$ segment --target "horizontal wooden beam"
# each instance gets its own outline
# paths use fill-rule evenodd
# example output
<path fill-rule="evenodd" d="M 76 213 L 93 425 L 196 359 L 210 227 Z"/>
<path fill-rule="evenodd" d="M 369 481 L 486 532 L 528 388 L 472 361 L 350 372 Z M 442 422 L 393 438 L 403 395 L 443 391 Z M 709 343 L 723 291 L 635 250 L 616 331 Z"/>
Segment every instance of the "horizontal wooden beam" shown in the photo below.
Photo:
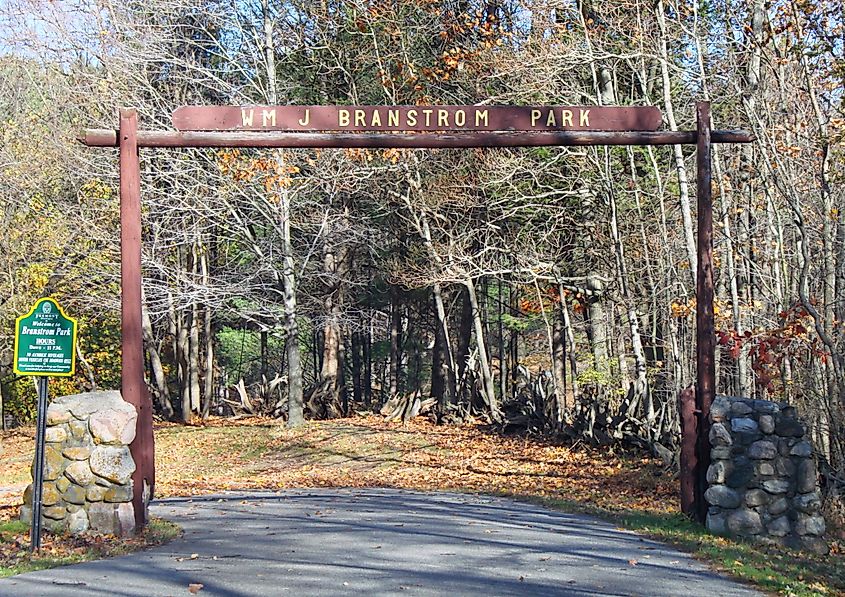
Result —
<path fill-rule="evenodd" d="M 139 147 L 171 147 L 308 148 L 446 148 L 632 145 L 662 145 L 693 144 L 697 143 L 697 131 L 624 131 L 620 132 L 590 131 L 492 133 L 420 133 L 398 134 L 361 133 L 238 132 L 137 131 L 137 143 Z M 93 147 L 118 147 L 118 131 L 109 129 L 86 129 L 78 138 L 81 143 Z M 749 132 L 739 130 L 715 131 L 711 135 L 712 143 L 748 143 L 754 139 Z"/>
<path fill-rule="evenodd" d="M 172 121 L 175 129 L 182 131 L 279 131 L 302 132 L 310 131 L 365 132 L 430 131 L 488 132 L 499 131 L 654 131 L 660 127 L 662 120 L 659 108 L 651 106 L 474 106 L 470 105 L 404 106 L 326 106 L 287 105 L 283 106 L 181 106 L 174 111 Z"/>

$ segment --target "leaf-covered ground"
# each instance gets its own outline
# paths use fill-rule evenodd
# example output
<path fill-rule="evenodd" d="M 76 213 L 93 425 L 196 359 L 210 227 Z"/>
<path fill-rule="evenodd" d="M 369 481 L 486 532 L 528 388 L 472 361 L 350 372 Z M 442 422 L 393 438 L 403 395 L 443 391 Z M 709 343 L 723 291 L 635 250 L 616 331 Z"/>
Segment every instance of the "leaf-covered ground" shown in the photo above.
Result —
<path fill-rule="evenodd" d="M 313 423 L 292 431 L 263 420 L 244 420 L 233 426 L 217 420 L 204 428 L 171 425 L 157 430 L 157 494 L 162 495 L 209 492 L 225 489 L 331 486 L 345 487 L 380 486 L 427 490 L 444 489 L 505 493 L 560 498 L 587 503 L 609 510 L 635 509 L 655 513 L 676 512 L 677 490 L 675 481 L 650 459 L 613 454 L 607 450 L 592 451 L 520 436 L 500 436 L 477 426 L 436 426 L 420 418 L 406 426 L 385 422 L 379 417 L 372 416 Z"/>
<path fill-rule="evenodd" d="M 121 555 L 167 542 L 182 533 L 178 526 L 170 522 L 153 518 L 141 534 L 126 538 L 120 538 L 110 535 L 100 535 L 86 534 L 77 536 L 57 535 L 44 532 L 40 551 L 36 553 L 30 552 L 30 537 L 28 525 L 19 521 L 9 520 L 0 523 L 0 577 L 76 563 Z"/>
<path fill-rule="evenodd" d="M 845 562 L 835 541 L 833 554 L 823 557 L 742 543 L 708 535 L 678 514 L 677 481 L 654 460 L 643 456 L 567 445 L 544 438 L 518 435 L 503 436 L 476 425 L 436 426 L 421 418 L 406 426 L 372 416 L 311 423 L 293 431 L 267 419 L 211 420 L 204 426 L 160 425 L 156 426 L 157 496 L 210 493 L 222 490 L 326 486 L 349 487 L 395 487 L 423 490 L 439 489 L 506 494 L 542 502 L 551 506 L 594 513 L 623 525 L 684 547 L 738 577 L 755 582 L 760 588 L 785 595 L 845 595 Z M 0 470 L 0 521 L 16 514 L 33 449 L 33 432 L 21 430 L 3 435 L 3 466 Z"/>

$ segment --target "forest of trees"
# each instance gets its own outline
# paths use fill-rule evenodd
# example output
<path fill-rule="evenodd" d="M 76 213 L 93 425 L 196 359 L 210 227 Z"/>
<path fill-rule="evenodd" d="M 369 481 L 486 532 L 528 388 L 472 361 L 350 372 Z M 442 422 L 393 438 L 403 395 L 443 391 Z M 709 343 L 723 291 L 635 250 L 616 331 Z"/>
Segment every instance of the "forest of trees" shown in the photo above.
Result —
<path fill-rule="evenodd" d="M 54 382 L 53 394 L 119 386 L 119 234 L 116 151 L 89 150 L 74 140 L 83 127 L 115 128 L 118 106 L 137 106 L 142 128 L 169 129 L 172 109 L 185 104 L 462 104 L 655 105 L 661 109 L 666 130 L 694 129 L 694 101 L 712 101 L 714 128 L 747 128 L 756 139 L 748 146 L 718 146 L 713 154 L 719 393 L 793 402 L 808 421 L 831 488 L 845 479 L 845 103 L 845 53 L 842 2 L 822 0 L 600 1 L 536 0 L 132 0 L 6 0 L 0 7 L 0 384 L 6 418 L 27 421 L 35 405 L 32 381 L 11 374 L 12 322 L 40 296 L 56 296 L 81 323 L 77 378 Z M 336 417 L 371 409 L 399 419 L 424 409 L 443 422 L 477 420 L 605 442 L 630 441 L 670 458 L 678 434 L 677 393 L 694 382 L 695 324 L 694 147 L 652 147 L 441 150 L 144 150 L 142 154 L 144 330 L 148 380 L 158 417 L 190 423 L 212 414 L 263 414 L 290 419 Z"/>

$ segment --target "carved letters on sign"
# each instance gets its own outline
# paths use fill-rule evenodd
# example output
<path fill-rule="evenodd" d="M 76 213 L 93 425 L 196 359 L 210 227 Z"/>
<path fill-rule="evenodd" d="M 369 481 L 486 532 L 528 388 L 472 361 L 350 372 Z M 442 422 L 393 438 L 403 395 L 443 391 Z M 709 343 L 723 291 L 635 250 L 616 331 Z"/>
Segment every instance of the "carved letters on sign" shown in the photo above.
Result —
<path fill-rule="evenodd" d="M 617 131 L 624 130 L 641 131 L 656 130 L 661 124 L 661 116 L 657 107 L 622 107 L 508 106 L 183 106 L 173 112 L 173 124 L 178 130 L 189 131 L 239 130 L 250 131 L 286 130 L 291 131 L 330 131 L 371 132 L 382 131 L 550 131 L 573 130 Z"/>

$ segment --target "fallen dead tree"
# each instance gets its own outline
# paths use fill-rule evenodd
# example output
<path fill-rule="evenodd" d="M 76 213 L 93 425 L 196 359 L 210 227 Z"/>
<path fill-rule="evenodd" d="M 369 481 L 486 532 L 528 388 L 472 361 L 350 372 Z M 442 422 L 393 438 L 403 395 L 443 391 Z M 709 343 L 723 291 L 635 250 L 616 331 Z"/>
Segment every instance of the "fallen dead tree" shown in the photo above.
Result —
<path fill-rule="evenodd" d="M 396 421 L 401 420 L 404 424 L 414 417 L 431 413 L 437 404 L 437 400 L 433 398 L 422 399 L 420 390 L 410 395 L 397 395 L 390 398 L 382 407 L 379 412 L 388 421 Z"/>

